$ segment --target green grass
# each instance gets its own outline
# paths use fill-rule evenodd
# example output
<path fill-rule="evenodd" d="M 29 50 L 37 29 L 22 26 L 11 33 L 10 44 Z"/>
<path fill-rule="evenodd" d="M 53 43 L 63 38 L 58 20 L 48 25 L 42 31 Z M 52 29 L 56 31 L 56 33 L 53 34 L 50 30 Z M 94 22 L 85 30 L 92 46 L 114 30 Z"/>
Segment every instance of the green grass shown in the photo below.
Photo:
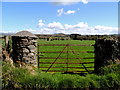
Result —
<path fill-rule="evenodd" d="M 71 52 L 69 53 L 68 54 L 68 58 L 77 58 L 75 57 L 81 58 L 94 57 L 94 53 L 79 53 L 79 51 L 94 51 L 94 47 L 92 46 L 70 46 L 63 51 L 66 51 L 67 52 L 67 50 Z M 82 40 L 84 41 L 76 40 L 65 40 L 61 41 L 63 40 L 58 41 L 60 40 L 48 41 L 42 40 L 38 40 L 38 44 L 83 44 L 88 45 L 92 45 L 96 42 L 93 40 Z M 66 46 L 40 46 L 39 49 L 39 51 L 59 51 L 61 52 L 64 48 Z M 73 68 L 69 68 L 68 71 L 85 71 L 85 69 L 84 69 L 82 64 L 69 64 L 68 67 L 82 67 L 82 69 L 78 68 L 80 69 Z M 69 59 L 68 62 L 71 63 L 89 62 L 94 62 L 94 59 L 80 59 L 82 60 L 74 59 Z M 43 56 L 40 57 L 54 57 L 54 58 L 58 57 L 60 53 L 41 53 L 39 54 Z M 53 66 L 51 67 L 67 67 L 67 64 L 53 64 Z M 40 59 L 40 62 L 52 62 L 56 59 Z M 65 68 L 50 68 L 50 70 L 55 70 L 64 71 L 68 70 Z M 68 61 L 64 59 L 60 59 L 58 58 L 56 62 L 60 62 L 65 63 Z M 40 64 L 40 67 L 48 67 L 52 64 Z M 90 64 L 83 64 L 87 67 L 94 67 L 94 64 L 92 63 Z M 60 57 L 65 58 L 67 58 L 67 53 L 63 53 L 60 56 Z M 76 53 L 77 51 L 76 55 L 72 53 L 72 48 Z M 46 70 L 49 68 L 42 68 L 39 70 Z M 89 70 L 94 70 L 94 68 L 86 68 Z"/>
<path fill-rule="evenodd" d="M 81 90 L 86 89 L 95 89 L 106 90 L 112 89 L 113 90 L 119 90 L 120 88 L 120 78 L 119 67 L 120 65 L 116 65 L 110 67 L 115 69 L 113 70 L 115 71 L 111 71 L 111 73 L 104 73 L 104 75 L 98 76 L 100 75 L 92 74 L 87 74 L 86 76 L 82 76 L 75 74 L 59 74 L 57 73 L 53 74 L 42 72 L 41 73 L 39 69 L 36 69 L 34 74 L 29 73 L 32 72 L 26 68 L 20 67 L 22 68 L 18 67 L 13 68 L 9 63 L 3 62 L 2 65 L 2 86 L 3 90 L 6 89 L 21 89 L 23 88 L 27 90 L 33 88 L 31 89 L 48 88 L 58 89 L 67 88 L 76 88 Z M 106 67 L 104 68 L 108 68 L 107 71 L 111 69 L 108 67 Z M 116 71 L 118 72 L 115 72 Z"/>

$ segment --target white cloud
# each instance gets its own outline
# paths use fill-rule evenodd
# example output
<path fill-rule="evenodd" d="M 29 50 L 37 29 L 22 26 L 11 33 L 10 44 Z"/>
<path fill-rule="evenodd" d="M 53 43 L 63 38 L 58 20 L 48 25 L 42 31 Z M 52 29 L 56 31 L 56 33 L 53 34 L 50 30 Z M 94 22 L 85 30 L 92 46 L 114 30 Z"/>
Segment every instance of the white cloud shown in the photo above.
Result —
<path fill-rule="evenodd" d="M 48 28 L 53 29 L 64 29 L 63 25 L 59 22 L 52 22 L 54 23 L 49 23 L 47 26 Z"/>
<path fill-rule="evenodd" d="M 102 25 L 93 26 L 89 26 L 88 23 L 82 22 L 77 23 L 73 25 L 67 24 L 62 24 L 59 22 L 51 22 L 53 23 L 44 24 L 44 27 L 40 27 L 42 28 L 39 30 L 29 29 L 25 29 L 23 30 L 27 30 L 33 33 L 38 34 L 52 34 L 59 33 L 70 34 L 74 34 L 89 35 L 97 35 L 95 34 L 99 35 L 97 34 L 101 35 L 108 34 L 106 35 L 113 34 L 118 34 L 118 28 L 116 27 L 100 26 Z M 40 20 L 39 19 L 39 23 L 44 21 Z M 1 30 L 0 32 L 2 32 Z M 5 32 L 4 30 L 3 32 Z"/>
<path fill-rule="evenodd" d="M 58 15 L 56 16 L 61 16 L 64 12 L 63 8 L 57 10 Z"/>
<path fill-rule="evenodd" d="M 74 25 L 70 25 L 66 24 L 64 25 L 64 29 L 75 29 L 73 30 L 82 29 L 86 28 L 84 29 L 88 28 L 88 24 L 83 22 L 80 22 Z"/>
<path fill-rule="evenodd" d="M 69 5 L 74 4 L 79 2 L 83 2 L 84 4 L 88 3 L 88 0 L 56 0 L 58 1 L 52 0 L 56 2 L 53 2 L 57 5 Z"/>
<path fill-rule="evenodd" d="M 61 27 L 64 27 L 64 29 L 58 26 L 57 28 L 56 26 L 51 28 L 52 27 L 47 27 L 43 28 L 40 30 L 35 30 L 37 31 L 33 30 L 33 31 L 29 29 L 31 32 L 35 33 L 39 34 L 37 33 L 42 34 L 52 34 L 59 33 L 70 34 L 74 34 L 89 35 L 97 35 L 95 34 L 100 35 L 108 34 L 106 35 L 113 34 L 118 34 L 118 28 L 112 27 L 108 27 L 102 26 L 100 26 L 105 28 L 99 29 L 101 28 L 97 29 L 95 27 L 97 26 L 93 27 L 89 27 L 79 28 L 81 27 L 78 28 L 74 27 L 78 24 L 74 25 L 70 25 L 66 24 Z"/>
<path fill-rule="evenodd" d="M 36 32 L 38 30 L 34 30 L 30 28 L 31 29 L 23 29 L 31 32 Z"/>
<path fill-rule="evenodd" d="M 79 22 L 78 24 L 74 25 L 74 28 L 87 28 L 88 26 L 88 24 L 83 22 Z"/>
<path fill-rule="evenodd" d="M 58 15 L 56 16 L 61 16 L 62 14 L 67 15 L 73 14 L 80 10 L 79 8 L 76 10 L 70 10 L 64 11 L 64 9 L 62 8 L 57 10 Z"/>
<path fill-rule="evenodd" d="M 68 10 L 68 11 L 63 14 L 73 14 L 77 11 L 73 10 Z"/>
<path fill-rule="evenodd" d="M 41 27 L 45 26 L 45 23 L 44 25 L 43 20 L 39 20 L 38 23 L 39 21 L 38 26 Z"/>
<path fill-rule="evenodd" d="M 37 31 L 38 33 L 43 34 L 49 34 L 60 33 L 69 34 L 73 34 L 74 32 L 74 34 L 89 35 L 93 35 L 100 34 L 98 35 L 111 34 L 117 34 L 118 32 L 118 28 L 117 27 L 113 27 L 103 26 L 99 25 L 92 27 L 89 26 L 88 23 L 83 22 L 79 22 L 79 23 L 73 25 L 67 24 L 62 24 L 59 22 L 51 22 L 53 23 L 49 23 L 45 26 L 47 27 L 42 28 L 42 29 Z"/>
<path fill-rule="evenodd" d="M 98 31 L 98 33 L 105 34 L 118 34 L 118 28 L 116 27 L 111 27 L 98 25 L 96 26 L 94 26 L 94 31 Z"/>
<path fill-rule="evenodd" d="M 83 3 L 87 4 L 88 2 L 88 0 L 82 0 Z"/>

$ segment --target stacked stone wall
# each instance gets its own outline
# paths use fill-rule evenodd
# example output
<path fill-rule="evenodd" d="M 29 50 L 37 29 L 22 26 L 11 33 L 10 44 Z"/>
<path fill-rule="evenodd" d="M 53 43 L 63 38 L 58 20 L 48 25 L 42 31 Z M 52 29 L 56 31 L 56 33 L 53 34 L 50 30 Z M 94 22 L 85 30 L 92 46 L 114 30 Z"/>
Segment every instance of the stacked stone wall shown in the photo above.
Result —
<path fill-rule="evenodd" d="M 95 43 L 95 48 L 94 46 L 95 50 L 95 73 L 100 73 L 100 71 L 101 73 L 100 68 L 110 64 L 114 62 L 116 61 L 114 60 L 118 60 L 116 59 L 120 60 L 120 44 L 119 40 L 113 40 L 101 39 L 97 39 Z"/>
<path fill-rule="evenodd" d="M 21 62 L 22 62 L 36 66 L 37 64 L 37 56 L 36 58 L 37 50 L 37 39 L 32 37 L 21 37 L 13 36 L 12 39 L 13 54 L 13 58 L 14 62 L 20 61 Z"/>

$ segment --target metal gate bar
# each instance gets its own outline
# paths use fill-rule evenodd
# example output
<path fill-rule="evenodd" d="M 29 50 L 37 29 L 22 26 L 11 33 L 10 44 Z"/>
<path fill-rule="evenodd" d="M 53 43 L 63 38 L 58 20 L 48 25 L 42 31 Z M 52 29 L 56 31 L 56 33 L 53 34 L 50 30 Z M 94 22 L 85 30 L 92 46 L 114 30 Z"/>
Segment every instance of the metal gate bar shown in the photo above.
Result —
<path fill-rule="evenodd" d="M 94 70 L 89 70 L 86 68 L 95 68 L 91 66 L 92 67 L 87 67 L 83 64 L 88 64 L 93 63 L 95 62 L 83 62 L 82 59 L 94 59 L 94 57 L 79 58 L 77 55 L 77 53 L 94 53 L 94 51 L 75 51 L 69 46 L 95 46 L 93 45 L 88 45 L 74 44 L 40 44 L 42 45 L 38 45 L 38 52 L 37 51 L 38 56 L 38 68 L 49 68 L 47 70 L 43 70 L 41 71 L 52 72 L 86 72 L 91 73 L 88 71 L 92 71 Z M 65 46 L 62 51 L 39 51 L 40 50 L 39 46 Z M 56 58 L 54 57 L 40 57 L 39 53 L 60 53 Z M 42 59 L 56 59 L 52 62 L 40 62 L 39 60 Z M 62 68 L 66 68 L 66 71 L 62 71 L 50 70 L 50 68 Z M 69 64 L 80 64 L 84 67 L 68 67 Z M 84 69 L 86 70 L 84 71 L 69 71 L 68 68 Z M 53 65 L 54 64 L 66 64 L 66 67 L 52 67 Z M 69 63 L 69 59 L 74 59 L 72 60 L 77 59 L 78 59 L 80 63 Z M 50 67 L 41 67 L 39 64 L 51 64 Z M 69 56 L 69 53 L 73 53 L 76 57 L 77 58 L 71 58 L 67 57 Z M 66 63 L 60 62 L 55 62 L 59 59 L 66 59 Z M 66 53 L 67 54 L 66 58 L 62 57 L 59 56 L 63 53 Z M 66 49 L 67 48 L 67 51 L 63 51 Z M 72 50 L 73 51 L 69 51 L 68 49 Z"/>

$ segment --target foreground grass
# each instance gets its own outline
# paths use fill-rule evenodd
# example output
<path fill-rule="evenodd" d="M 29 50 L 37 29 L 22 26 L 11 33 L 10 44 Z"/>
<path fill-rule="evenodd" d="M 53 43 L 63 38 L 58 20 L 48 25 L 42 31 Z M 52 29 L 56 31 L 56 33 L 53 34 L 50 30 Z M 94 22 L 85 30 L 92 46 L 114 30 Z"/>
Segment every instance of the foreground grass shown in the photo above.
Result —
<path fill-rule="evenodd" d="M 85 58 L 94 57 L 94 53 L 78 53 L 81 51 L 94 51 L 94 47 L 92 46 L 71 46 L 67 48 L 63 51 L 65 51 L 67 52 L 68 49 L 69 52 L 67 57 L 67 53 L 64 53 L 61 54 L 60 57 L 61 58 L 61 57 L 64 58 L 77 58 L 75 57 L 81 58 Z M 95 41 L 93 40 L 82 40 L 84 41 L 76 40 L 67 40 L 61 41 L 63 40 L 58 41 L 60 40 L 48 41 L 42 40 L 38 40 L 38 44 L 79 44 L 90 45 L 94 45 Z M 85 71 L 85 68 L 84 70 L 83 65 L 79 64 L 69 64 L 68 67 L 83 67 L 81 68 L 68 68 L 70 69 L 62 68 L 51 68 L 50 70 L 67 71 L 65 70 L 72 71 Z M 94 62 L 94 59 L 78 59 L 80 60 L 76 59 L 68 59 L 68 62 L 67 60 L 58 58 L 56 62 L 66 63 L 66 62 L 70 63 L 74 63 L 89 62 Z M 40 46 L 39 49 L 39 51 L 59 51 L 61 52 L 65 46 Z M 60 53 L 40 53 L 41 57 L 54 57 L 54 58 L 58 57 Z M 67 67 L 67 64 L 53 64 L 53 66 L 51 67 Z M 40 62 L 52 62 L 56 59 L 40 59 Z M 92 63 L 88 64 L 83 64 L 87 67 L 94 67 L 94 64 Z M 40 67 L 48 67 L 51 65 L 49 64 L 40 64 Z M 41 68 L 41 70 L 46 70 L 49 68 Z M 76 55 L 72 52 L 72 48 L 76 53 Z M 88 70 L 94 70 L 94 68 L 88 68 Z"/>
<path fill-rule="evenodd" d="M 32 73 L 28 70 L 24 68 L 17 68 L 19 67 L 14 68 L 10 66 L 11 65 L 3 62 L 3 71 L 2 84 L 3 88 L 27 88 L 25 89 L 32 88 L 120 88 L 120 73 L 118 72 L 120 68 L 120 65 L 114 65 L 112 68 L 114 68 L 114 72 L 109 73 L 111 70 L 111 68 L 103 69 L 105 70 L 102 72 L 107 72 L 102 74 L 104 75 L 99 76 L 94 74 L 89 74 L 85 76 L 74 75 L 68 74 L 51 74 L 43 72 L 40 72 L 40 70 L 35 70 L 34 74 L 30 74 Z"/>

